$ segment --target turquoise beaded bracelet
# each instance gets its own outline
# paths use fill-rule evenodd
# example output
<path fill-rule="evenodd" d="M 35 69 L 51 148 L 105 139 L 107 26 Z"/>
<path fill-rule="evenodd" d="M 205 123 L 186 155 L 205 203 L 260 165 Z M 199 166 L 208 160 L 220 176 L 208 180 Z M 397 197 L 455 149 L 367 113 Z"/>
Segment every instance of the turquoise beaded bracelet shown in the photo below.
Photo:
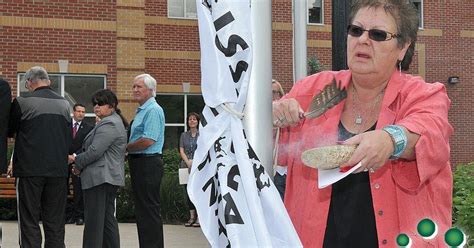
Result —
<path fill-rule="evenodd" d="M 397 125 L 389 125 L 383 128 L 383 130 L 387 132 L 390 136 L 394 145 L 394 151 L 392 155 L 391 155 L 389 159 L 392 160 L 398 159 L 404 151 L 406 149 L 407 145 L 408 142 L 407 137 L 402 127 Z"/>

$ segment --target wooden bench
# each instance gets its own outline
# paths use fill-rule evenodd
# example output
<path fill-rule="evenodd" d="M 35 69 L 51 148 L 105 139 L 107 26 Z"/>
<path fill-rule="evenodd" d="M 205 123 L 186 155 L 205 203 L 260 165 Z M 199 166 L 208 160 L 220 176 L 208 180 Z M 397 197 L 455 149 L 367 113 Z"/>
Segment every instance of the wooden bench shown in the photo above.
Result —
<path fill-rule="evenodd" d="M 16 198 L 15 180 L 16 179 L 12 177 L 8 178 L 3 176 L 0 176 L 0 198 Z M 68 198 L 72 199 L 73 197 L 73 186 L 71 180 L 71 178 L 69 178 Z"/>
<path fill-rule="evenodd" d="M 16 198 L 15 182 L 15 178 L 12 178 L 0 177 L 0 198 Z"/>

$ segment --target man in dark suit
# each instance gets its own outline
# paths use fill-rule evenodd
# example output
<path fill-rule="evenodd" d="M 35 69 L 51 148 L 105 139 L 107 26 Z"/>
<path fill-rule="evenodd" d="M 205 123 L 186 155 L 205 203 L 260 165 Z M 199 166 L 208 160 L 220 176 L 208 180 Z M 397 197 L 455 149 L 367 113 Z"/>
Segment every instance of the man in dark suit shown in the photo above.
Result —
<path fill-rule="evenodd" d="M 8 125 L 9 117 L 11 102 L 11 90 L 10 86 L 8 82 L 1 78 L 0 79 L 0 174 L 6 173 L 7 167 L 7 139 Z"/>
<path fill-rule="evenodd" d="M 73 140 L 71 145 L 69 149 L 69 155 L 82 153 L 81 149 L 83 141 L 86 136 L 93 128 L 93 126 L 83 121 L 86 112 L 85 105 L 78 103 L 73 106 L 73 113 L 72 128 Z M 76 225 L 83 225 L 84 221 L 84 212 L 83 197 L 81 183 L 81 179 L 77 176 L 71 173 L 73 188 L 74 192 L 73 207 L 73 212 L 71 218 L 67 220 L 68 224 L 76 223 Z"/>

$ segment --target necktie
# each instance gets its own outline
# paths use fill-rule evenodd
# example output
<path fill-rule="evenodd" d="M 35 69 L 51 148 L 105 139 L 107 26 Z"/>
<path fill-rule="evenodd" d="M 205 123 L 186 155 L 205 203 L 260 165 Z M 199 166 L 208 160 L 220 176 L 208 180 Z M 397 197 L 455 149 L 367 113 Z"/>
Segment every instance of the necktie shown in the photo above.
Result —
<path fill-rule="evenodd" d="M 78 124 L 80 123 L 76 122 L 73 127 L 73 131 L 72 129 L 73 133 L 73 138 L 75 138 L 77 132 L 78 126 Z"/>

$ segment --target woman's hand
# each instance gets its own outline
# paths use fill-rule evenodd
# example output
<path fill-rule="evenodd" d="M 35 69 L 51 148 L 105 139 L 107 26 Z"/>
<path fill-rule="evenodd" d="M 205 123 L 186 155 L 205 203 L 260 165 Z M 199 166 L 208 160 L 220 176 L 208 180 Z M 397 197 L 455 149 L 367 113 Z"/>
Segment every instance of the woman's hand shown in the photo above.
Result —
<path fill-rule="evenodd" d="M 75 156 L 73 155 L 68 155 L 68 163 L 71 164 L 75 162 Z"/>
<path fill-rule="evenodd" d="M 193 159 L 192 161 L 192 159 L 188 159 L 186 162 L 187 167 L 190 168 L 191 168 L 192 164 Z"/>
<path fill-rule="evenodd" d="M 281 128 L 283 127 L 292 126 L 298 123 L 302 120 L 300 117 L 305 112 L 301 108 L 298 102 L 294 99 L 286 99 L 273 102 L 273 109 L 272 113 L 273 117 L 273 126 Z"/>
<path fill-rule="evenodd" d="M 392 141 L 388 133 L 382 130 L 374 130 L 356 135 L 342 143 L 345 144 L 357 144 L 358 146 L 354 152 L 351 158 L 348 162 L 348 165 L 354 165 L 361 162 L 362 166 L 354 172 L 356 173 L 364 171 L 368 171 L 373 172 L 383 166 L 393 152 L 394 149 Z"/>

